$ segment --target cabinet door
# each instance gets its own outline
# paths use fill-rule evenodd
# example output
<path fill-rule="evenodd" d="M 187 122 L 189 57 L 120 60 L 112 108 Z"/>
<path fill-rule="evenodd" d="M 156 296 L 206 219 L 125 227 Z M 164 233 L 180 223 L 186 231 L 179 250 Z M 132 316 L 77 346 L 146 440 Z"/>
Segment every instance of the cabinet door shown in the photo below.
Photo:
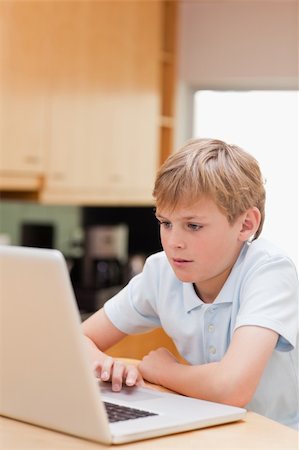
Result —
<path fill-rule="evenodd" d="M 151 192 L 158 158 L 159 72 L 160 2 L 57 2 L 52 2 L 52 23 L 51 50 L 50 149 L 48 158 L 47 175 L 43 197 L 44 201 L 75 201 L 81 203 L 142 203 L 151 201 Z"/>
<path fill-rule="evenodd" d="M 34 3 L 25 3 L 2 1 L 0 5 L 0 128 L 0 170 L 1 176 L 9 175 L 20 176 L 37 176 L 43 173 L 44 164 L 46 97 L 45 62 L 45 42 L 40 39 L 44 24 L 42 7 L 34 7 Z"/>

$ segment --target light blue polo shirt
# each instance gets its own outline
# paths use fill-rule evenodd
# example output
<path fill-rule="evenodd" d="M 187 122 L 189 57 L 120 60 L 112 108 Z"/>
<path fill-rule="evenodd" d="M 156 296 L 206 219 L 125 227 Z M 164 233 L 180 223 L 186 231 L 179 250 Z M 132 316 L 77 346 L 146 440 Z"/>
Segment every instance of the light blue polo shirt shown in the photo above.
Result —
<path fill-rule="evenodd" d="M 125 333 L 130 334 L 145 332 L 157 327 L 162 327 L 173 340 L 180 354 L 191 364 L 204 364 L 221 360 L 227 350 L 236 328 L 246 325 L 262 326 L 276 331 L 280 337 L 252 400 L 246 408 L 288 425 L 295 426 L 298 422 L 298 375 L 297 371 L 298 301 L 298 280 L 294 264 L 282 251 L 269 242 L 261 238 L 253 242 L 244 244 L 240 254 L 228 278 L 214 302 L 210 304 L 203 303 L 196 294 L 192 284 L 179 281 L 173 271 L 164 252 L 157 253 L 147 259 L 142 273 L 134 277 L 125 288 L 105 304 L 105 312 L 115 326 Z"/>

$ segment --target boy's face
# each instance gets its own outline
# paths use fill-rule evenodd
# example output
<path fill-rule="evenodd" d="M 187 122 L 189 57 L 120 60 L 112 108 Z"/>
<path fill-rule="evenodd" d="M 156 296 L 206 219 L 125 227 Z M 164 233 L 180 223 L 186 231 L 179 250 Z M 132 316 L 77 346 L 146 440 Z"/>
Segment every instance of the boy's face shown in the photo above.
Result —
<path fill-rule="evenodd" d="M 219 209 L 213 200 L 207 197 L 203 197 L 195 204 L 189 205 L 180 203 L 174 210 L 157 208 L 156 215 L 160 223 L 161 242 L 168 259 L 176 275 L 181 281 L 194 283 L 197 293 L 204 302 L 212 302 L 217 296 L 228 276 L 240 252 L 243 242 L 240 232 L 242 228 L 244 218 L 242 214 L 233 225 L 229 223 L 226 217 Z"/>

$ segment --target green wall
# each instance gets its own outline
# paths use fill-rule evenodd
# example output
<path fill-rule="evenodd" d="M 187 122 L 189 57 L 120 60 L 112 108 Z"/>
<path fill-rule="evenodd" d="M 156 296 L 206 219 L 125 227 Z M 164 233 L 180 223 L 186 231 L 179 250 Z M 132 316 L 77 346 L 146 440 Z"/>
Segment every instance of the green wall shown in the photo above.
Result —
<path fill-rule="evenodd" d="M 80 207 L 74 206 L 65 206 L 41 205 L 34 203 L 22 202 L 2 201 L 0 204 L 0 235 L 8 235 L 11 245 L 19 245 L 21 236 L 21 226 L 23 222 L 46 223 L 50 223 L 54 225 L 55 229 L 55 237 L 54 246 L 67 255 L 74 255 L 75 251 L 72 244 L 75 239 L 80 239 L 82 235 L 81 226 L 81 216 Z"/>

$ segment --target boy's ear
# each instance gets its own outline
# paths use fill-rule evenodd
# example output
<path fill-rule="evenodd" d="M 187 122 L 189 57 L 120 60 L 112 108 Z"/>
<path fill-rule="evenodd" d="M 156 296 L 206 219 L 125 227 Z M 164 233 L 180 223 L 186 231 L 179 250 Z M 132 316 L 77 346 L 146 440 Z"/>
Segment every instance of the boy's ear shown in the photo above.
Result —
<path fill-rule="evenodd" d="M 258 208 L 257 207 L 253 207 L 249 209 L 248 209 L 244 215 L 243 215 L 239 237 L 240 241 L 245 241 L 247 240 L 255 234 L 259 226 L 261 219 L 261 214 Z"/>

